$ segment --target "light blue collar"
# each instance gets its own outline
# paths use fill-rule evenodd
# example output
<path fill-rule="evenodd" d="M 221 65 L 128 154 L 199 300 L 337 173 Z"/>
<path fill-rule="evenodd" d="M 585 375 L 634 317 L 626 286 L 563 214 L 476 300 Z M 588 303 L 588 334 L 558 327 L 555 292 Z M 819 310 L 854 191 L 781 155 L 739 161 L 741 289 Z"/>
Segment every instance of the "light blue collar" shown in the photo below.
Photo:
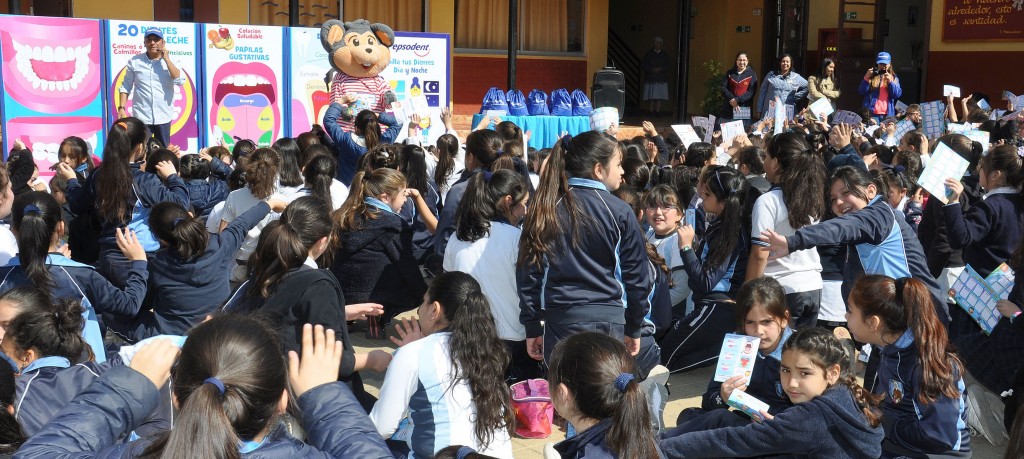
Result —
<path fill-rule="evenodd" d="M 879 194 L 868 203 L 868 206 L 874 204 L 882 199 L 882 195 Z"/>
<path fill-rule="evenodd" d="M 270 435 L 264 437 L 262 441 L 258 442 L 252 441 L 240 441 L 238 447 L 240 453 L 245 454 L 250 453 L 256 450 L 265 444 Z"/>
<path fill-rule="evenodd" d="M 914 340 L 914 336 L 911 329 L 908 328 L 893 345 L 897 348 L 902 349 L 908 348 L 912 344 Z"/>
<path fill-rule="evenodd" d="M 28 365 L 22 372 L 23 374 L 35 370 L 48 367 L 62 368 L 66 368 L 70 367 L 70 361 L 66 358 L 58 356 L 50 356 L 37 359 Z"/>
<path fill-rule="evenodd" d="M 569 186 L 583 187 L 608 191 L 607 187 L 602 183 L 595 180 L 576 177 L 570 177 L 568 181 Z"/>
<path fill-rule="evenodd" d="M 394 210 L 386 203 L 377 198 L 369 197 L 364 197 L 364 203 L 379 210 L 395 214 Z"/>
<path fill-rule="evenodd" d="M 793 333 L 793 330 L 787 326 L 783 331 L 778 344 L 775 350 L 767 356 L 781 362 L 782 351 L 785 343 Z"/>

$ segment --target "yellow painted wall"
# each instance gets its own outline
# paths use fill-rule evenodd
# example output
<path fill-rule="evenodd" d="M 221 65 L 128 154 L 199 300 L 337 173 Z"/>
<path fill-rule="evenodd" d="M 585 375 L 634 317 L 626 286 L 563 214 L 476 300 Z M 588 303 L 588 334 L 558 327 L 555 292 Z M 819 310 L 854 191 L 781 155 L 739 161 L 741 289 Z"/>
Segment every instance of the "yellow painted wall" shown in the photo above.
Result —
<path fill-rule="evenodd" d="M 72 7 L 72 13 L 74 17 L 85 18 L 115 19 L 132 20 L 145 20 L 150 21 L 154 19 L 153 3 L 149 1 L 124 1 L 114 2 L 110 0 L 73 0 Z"/>
<path fill-rule="evenodd" d="M 963 51 L 967 52 L 972 51 L 1024 51 L 1024 41 L 1001 41 L 979 42 L 942 42 L 943 6 L 944 2 L 941 0 L 932 0 L 929 51 Z"/>
<path fill-rule="evenodd" d="M 603 68 L 607 61 L 608 34 L 609 24 L 609 0 L 588 0 L 586 6 L 587 24 L 585 30 L 585 52 L 588 63 L 585 81 L 591 82 L 595 72 Z"/>
<path fill-rule="evenodd" d="M 722 63 L 723 72 L 733 67 L 735 54 L 741 50 L 746 52 L 752 68 L 760 68 L 762 59 L 764 11 L 761 16 L 753 16 L 754 9 L 764 7 L 763 0 L 696 0 L 694 4 L 697 10 L 696 16 L 690 19 L 693 30 L 690 48 L 687 113 L 699 113 L 700 104 L 706 92 L 705 85 L 708 75 L 703 68 L 703 63 L 713 59 Z M 751 26 L 751 32 L 736 32 L 736 26 Z"/>
<path fill-rule="evenodd" d="M 219 0 L 219 19 L 221 23 L 228 24 L 249 24 L 249 4 L 248 0 Z"/>

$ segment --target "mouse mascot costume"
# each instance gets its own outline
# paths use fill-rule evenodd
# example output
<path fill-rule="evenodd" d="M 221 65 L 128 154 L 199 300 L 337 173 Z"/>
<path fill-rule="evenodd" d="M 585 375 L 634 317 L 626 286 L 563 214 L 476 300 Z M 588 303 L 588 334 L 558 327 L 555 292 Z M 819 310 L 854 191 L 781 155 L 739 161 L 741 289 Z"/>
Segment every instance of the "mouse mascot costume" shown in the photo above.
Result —
<path fill-rule="evenodd" d="M 332 67 L 336 72 L 331 80 L 329 75 L 330 103 L 341 102 L 343 94 L 354 97 L 355 101 L 343 105 L 344 111 L 338 122 L 344 131 L 351 132 L 355 115 L 364 110 L 370 110 L 380 114 L 396 100 L 388 82 L 380 75 L 390 62 L 390 47 L 394 44 L 395 34 L 389 26 L 360 19 L 350 22 L 344 22 L 337 20 L 327 20 L 321 28 L 321 41 Z"/>

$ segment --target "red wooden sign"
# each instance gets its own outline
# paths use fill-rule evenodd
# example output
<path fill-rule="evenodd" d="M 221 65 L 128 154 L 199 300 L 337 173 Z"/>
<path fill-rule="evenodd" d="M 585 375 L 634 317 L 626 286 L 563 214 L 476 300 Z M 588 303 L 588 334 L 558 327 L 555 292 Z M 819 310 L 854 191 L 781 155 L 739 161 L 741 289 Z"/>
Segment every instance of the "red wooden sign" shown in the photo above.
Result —
<path fill-rule="evenodd" d="M 955 41 L 1024 40 L 1024 0 L 945 0 L 944 4 L 942 29 L 943 33 L 943 41 Z"/>

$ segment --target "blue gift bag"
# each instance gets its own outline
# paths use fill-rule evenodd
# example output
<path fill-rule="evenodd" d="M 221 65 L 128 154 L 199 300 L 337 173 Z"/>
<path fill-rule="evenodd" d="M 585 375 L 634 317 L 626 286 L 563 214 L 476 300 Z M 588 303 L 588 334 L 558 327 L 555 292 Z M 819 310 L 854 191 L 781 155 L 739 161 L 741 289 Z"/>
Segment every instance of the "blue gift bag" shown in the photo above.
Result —
<path fill-rule="evenodd" d="M 508 107 L 509 107 L 508 114 L 514 116 L 527 116 L 530 114 L 527 108 L 526 100 L 523 94 L 520 90 L 516 89 L 517 90 L 509 90 L 506 95 Z"/>
<path fill-rule="evenodd" d="M 487 111 L 503 111 L 508 113 L 509 109 L 505 93 L 500 89 L 496 87 L 493 87 L 489 89 L 484 98 L 480 112 L 482 114 Z"/>
<path fill-rule="evenodd" d="M 551 115 L 558 116 L 573 116 L 573 106 L 572 99 L 568 91 L 563 88 L 553 90 L 550 100 L 550 109 Z"/>
<path fill-rule="evenodd" d="M 584 91 L 577 89 L 571 93 L 572 105 L 572 111 L 574 116 L 589 116 L 593 109 L 591 102 Z"/>
<path fill-rule="evenodd" d="M 529 94 L 527 101 L 527 107 L 529 115 L 537 116 L 540 115 L 549 115 L 548 100 L 547 94 L 543 91 L 538 89 L 534 89 Z"/>

